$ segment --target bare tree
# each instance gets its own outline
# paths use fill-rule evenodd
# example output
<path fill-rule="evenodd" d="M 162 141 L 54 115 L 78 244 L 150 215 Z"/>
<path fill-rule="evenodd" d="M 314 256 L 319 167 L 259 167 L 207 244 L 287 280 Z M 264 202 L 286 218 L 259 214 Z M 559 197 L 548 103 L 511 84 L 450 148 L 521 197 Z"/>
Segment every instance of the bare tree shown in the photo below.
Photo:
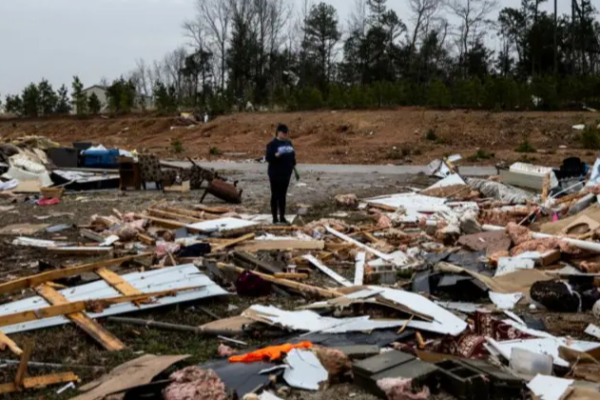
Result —
<path fill-rule="evenodd" d="M 366 33 L 366 29 L 368 17 L 368 9 L 367 0 L 354 0 L 353 8 L 349 15 L 348 22 L 348 28 L 350 32 L 359 32 L 364 35 Z"/>
<path fill-rule="evenodd" d="M 165 56 L 162 63 L 162 71 L 164 74 L 165 80 L 168 85 L 174 85 L 179 99 L 183 97 L 184 93 L 183 80 L 183 71 L 185 64 L 185 59 L 189 56 L 185 48 L 186 47 L 180 47 Z"/>
<path fill-rule="evenodd" d="M 460 22 L 459 26 L 458 39 L 459 53 L 462 58 L 469 50 L 470 45 L 476 40 L 485 36 L 485 27 L 490 25 L 494 22 L 488 19 L 489 15 L 497 6 L 497 0 L 447 0 L 447 6 L 449 10 Z"/>
<path fill-rule="evenodd" d="M 227 45 L 230 34 L 230 27 L 232 15 L 231 2 L 223 0 L 196 0 L 196 16 L 194 20 L 186 21 L 183 26 L 187 37 L 192 39 L 197 50 L 209 48 L 212 53 L 218 55 L 215 59 L 216 63 L 216 70 L 214 75 L 218 78 L 218 85 L 223 91 L 226 80 L 226 73 Z"/>
<path fill-rule="evenodd" d="M 428 30 L 431 20 L 442 6 L 442 0 L 408 0 L 409 7 L 413 15 L 412 17 L 414 24 L 410 45 L 411 50 L 414 54 L 418 37 L 420 33 L 425 32 L 425 36 L 428 32 Z"/>

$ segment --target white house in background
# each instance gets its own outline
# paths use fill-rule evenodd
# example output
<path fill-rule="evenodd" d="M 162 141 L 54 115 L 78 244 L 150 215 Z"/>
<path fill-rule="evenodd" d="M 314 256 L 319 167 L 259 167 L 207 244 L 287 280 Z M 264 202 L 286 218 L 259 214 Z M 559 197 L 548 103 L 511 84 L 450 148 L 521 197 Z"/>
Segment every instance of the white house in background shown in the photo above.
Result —
<path fill-rule="evenodd" d="M 108 106 L 107 87 L 100 85 L 94 85 L 83 90 L 83 94 L 85 94 L 88 100 L 94 93 L 100 101 L 101 107 L 101 112 L 103 113 L 108 111 Z M 75 114 L 77 113 L 76 106 L 74 106 L 73 113 Z"/>
<path fill-rule="evenodd" d="M 86 96 L 89 99 L 92 94 L 96 94 L 101 104 L 101 113 L 109 113 L 109 103 L 107 93 L 108 87 L 100 85 L 95 85 L 90 87 L 83 90 L 83 92 Z M 138 93 L 134 108 L 139 110 L 140 99 L 143 99 L 147 109 L 152 109 L 153 105 L 152 98 L 143 95 Z M 72 113 L 76 113 L 76 109 L 74 109 Z"/>

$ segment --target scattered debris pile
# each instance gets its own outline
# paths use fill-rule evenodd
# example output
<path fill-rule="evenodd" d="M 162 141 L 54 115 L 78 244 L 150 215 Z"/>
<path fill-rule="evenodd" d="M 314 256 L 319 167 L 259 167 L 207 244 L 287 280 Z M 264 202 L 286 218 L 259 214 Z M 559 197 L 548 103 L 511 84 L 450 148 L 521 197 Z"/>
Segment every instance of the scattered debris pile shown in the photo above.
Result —
<path fill-rule="evenodd" d="M 431 172 L 441 180 L 426 189 L 364 199 L 349 194 L 334 199 L 347 217 L 324 218 L 283 227 L 262 223 L 270 217 L 245 213 L 243 207 L 183 206 L 163 201 L 138 214 L 114 210 L 113 215 L 92 215 L 88 227 L 78 229 L 82 241 L 57 243 L 19 235 L 12 243 L 16 246 L 33 246 L 53 254 L 102 255 L 107 260 L 45 271 L 35 275 L 0 283 L 0 294 L 14 296 L 0 307 L 0 343 L 18 355 L 30 353 L 7 335 L 73 323 L 109 351 L 119 351 L 126 346 L 97 320 L 109 316 L 111 321 L 197 335 L 218 336 L 222 343 L 214 350 L 222 358 L 177 370 L 167 379 L 152 379 L 187 356 L 174 356 L 165 361 L 149 354 L 114 369 L 97 384 L 80 387 L 79 399 L 99 399 L 114 393 L 152 394 L 167 399 L 288 398 L 291 390 L 321 391 L 349 381 L 378 398 L 423 400 L 444 392 L 459 399 L 514 399 L 532 396 L 543 399 L 600 399 L 600 328 L 593 323 L 575 337 L 551 333 L 542 320 L 543 313 L 599 314 L 600 306 L 600 207 L 595 177 L 600 173 L 592 168 L 592 178 L 525 164 L 516 165 L 489 180 L 466 179 L 459 175 L 456 156 L 432 163 Z M 187 326 L 116 315 L 219 296 L 225 299 L 233 295 L 250 300 L 238 315 L 199 326 Z M 86 273 L 96 273 L 97 280 L 57 290 L 56 281 Z M 137 369 L 144 370 L 126 383 L 118 377 Z M 269 302 L 275 296 L 284 300 L 276 305 Z"/>

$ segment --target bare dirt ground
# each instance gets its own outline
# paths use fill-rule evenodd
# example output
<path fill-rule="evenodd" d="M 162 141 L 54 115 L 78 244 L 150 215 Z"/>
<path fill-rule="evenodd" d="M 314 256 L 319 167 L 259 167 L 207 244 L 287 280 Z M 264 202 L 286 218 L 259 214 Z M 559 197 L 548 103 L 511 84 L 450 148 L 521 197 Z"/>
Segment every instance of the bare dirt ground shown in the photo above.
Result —
<path fill-rule="evenodd" d="M 77 139 L 128 149 L 147 149 L 167 158 L 182 158 L 186 156 L 209 159 L 244 159 L 261 157 L 278 123 L 289 124 L 301 163 L 354 164 L 425 164 L 433 158 L 452 153 L 461 153 L 465 158 L 475 155 L 480 148 L 493 155 L 490 159 L 479 160 L 471 159 L 470 164 L 491 165 L 501 160 L 512 161 L 523 159 L 549 165 L 558 164 L 567 156 L 578 155 L 588 162 L 595 160 L 597 149 L 581 149 L 580 133 L 572 129 L 572 125 L 597 123 L 600 114 L 588 112 L 519 112 L 497 113 L 482 111 L 439 111 L 414 108 L 403 108 L 394 110 L 362 111 L 330 111 L 287 113 L 255 113 L 237 114 L 219 117 L 208 124 L 189 127 L 177 126 L 178 118 L 136 115 L 110 119 L 105 118 L 41 120 L 22 120 L 0 121 L 0 136 L 9 138 L 24 135 L 45 135 L 67 146 Z M 537 153 L 524 154 L 514 151 L 526 137 L 535 148 Z M 181 141 L 183 153 L 173 154 L 172 141 Z M 438 140 L 426 140 L 425 136 L 429 130 L 434 131 Z M 218 149 L 221 155 L 209 155 L 212 148 Z"/>

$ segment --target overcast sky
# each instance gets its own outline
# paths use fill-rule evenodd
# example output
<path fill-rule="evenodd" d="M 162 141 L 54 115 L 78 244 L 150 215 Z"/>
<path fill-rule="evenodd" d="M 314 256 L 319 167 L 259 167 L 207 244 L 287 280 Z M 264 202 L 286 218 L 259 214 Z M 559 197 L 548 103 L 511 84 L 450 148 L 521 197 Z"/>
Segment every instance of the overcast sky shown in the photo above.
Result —
<path fill-rule="evenodd" d="M 142 58 L 148 61 L 162 58 L 166 52 L 186 43 L 181 26 L 183 20 L 193 17 L 195 0 L 0 0 L 0 94 L 19 93 L 26 84 L 46 78 L 56 87 L 64 83 L 70 87 L 73 75 L 79 75 L 85 85 L 90 86 L 99 82 L 102 77 L 112 79 L 134 68 L 136 59 Z M 345 21 L 353 0 L 325 0 L 338 8 L 341 20 Z M 406 0 L 389 0 L 389 4 L 407 24 Z M 498 0 L 502 7 L 517 7 L 521 0 Z M 561 11 L 567 12 L 569 0 L 559 0 Z M 303 0 L 290 0 L 300 4 Z"/>

